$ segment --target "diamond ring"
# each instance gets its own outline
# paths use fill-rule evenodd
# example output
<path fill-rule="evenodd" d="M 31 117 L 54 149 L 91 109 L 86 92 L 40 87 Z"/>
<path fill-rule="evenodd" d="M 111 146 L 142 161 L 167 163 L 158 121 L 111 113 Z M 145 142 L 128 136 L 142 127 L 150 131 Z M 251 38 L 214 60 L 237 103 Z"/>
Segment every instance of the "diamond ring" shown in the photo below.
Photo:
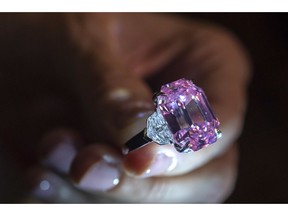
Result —
<path fill-rule="evenodd" d="M 192 81 L 183 78 L 176 81 L 163 85 L 158 93 L 154 94 L 155 111 L 147 120 L 146 128 L 125 143 L 124 153 L 127 153 L 143 146 L 151 142 L 154 142 L 160 145 L 172 144 L 178 152 L 185 153 L 193 151 L 197 151 L 214 143 L 223 135 L 219 129 L 220 123 L 211 109 L 206 96 L 203 90 L 195 85 Z"/>

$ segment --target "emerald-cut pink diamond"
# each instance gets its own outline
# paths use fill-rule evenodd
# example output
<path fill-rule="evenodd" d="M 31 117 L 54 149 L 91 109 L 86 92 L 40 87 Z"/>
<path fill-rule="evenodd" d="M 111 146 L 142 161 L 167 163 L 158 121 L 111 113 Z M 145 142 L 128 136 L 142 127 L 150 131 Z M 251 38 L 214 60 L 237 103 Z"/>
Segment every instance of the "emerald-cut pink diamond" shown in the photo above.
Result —
<path fill-rule="evenodd" d="M 156 109 L 158 114 L 162 115 L 167 124 L 169 130 L 168 134 L 172 135 L 173 142 L 178 152 L 185 152 L 196 151 L 217 141 L 217 140 L 221 135 L 219 128 L 220 123 L 213 113 L 207 100 L 206 96 L 201 88 L 197 87 L 192 81 L 184 79 L 179 79 L 179 80 L 163 85 L 160 92 L 155 97 Z"/>

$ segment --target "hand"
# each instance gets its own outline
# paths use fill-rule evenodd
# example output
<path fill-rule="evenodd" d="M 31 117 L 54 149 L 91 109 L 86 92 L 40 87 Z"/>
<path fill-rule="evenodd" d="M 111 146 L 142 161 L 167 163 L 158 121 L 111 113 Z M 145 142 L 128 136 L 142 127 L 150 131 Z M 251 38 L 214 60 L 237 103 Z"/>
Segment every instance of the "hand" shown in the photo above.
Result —
<path fill-rule="evenodd" d="M 56 130 L 45 136 L 39 146 L 44 157 L 38 156 L 44 166 L 33 171 L 41 174 L 38 180 L 40 186 L 34 190 L 33 194 L 36 198 L 51 202 L 156 202 L 221 202 L 229 195 L 234 186 L 237 170 L 237 155 L 236 140 L 241 132 L 246 104 L 246 89 L 249 76 L 249 63 L 245 52 L 235 37 L 225 30 L 210 24 L 184 20 L 174 16 L 154 14 L 81 14 L 67 16 L 70 35 L 81 56 L 89 63 L 89 70 L 79 71 L 74 74 L 74 88 L 82 110 L 85 127 L 81 132 L 85 140 L 81 140 L 76 132 L 66 129 Z M 188 154 L 177 153 L 172 146 L 166 145 L 149 144 L 126 155 L 121 155 L 121 149 L 126 141 L 145 127 L 146 118 L 153 112 L 152 95 L 163 84 L 183 77 L 193 80 L 199 86 L 203 88 L 216 115 L 220 120 L 223 137 L 213 145 L 194 153 Z M 61 188 L 66 190 L 66 195 L 60 192 Z"/>

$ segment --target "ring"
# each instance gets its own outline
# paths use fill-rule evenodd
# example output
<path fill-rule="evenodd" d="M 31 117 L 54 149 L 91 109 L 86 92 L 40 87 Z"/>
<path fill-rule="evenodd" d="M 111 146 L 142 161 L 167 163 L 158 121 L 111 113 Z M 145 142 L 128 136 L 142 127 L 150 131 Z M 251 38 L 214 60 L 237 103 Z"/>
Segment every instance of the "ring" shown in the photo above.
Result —
<path fill-rule="evenodd" d="M 154 142 L 160 145 L 172 144 L 178 152 L 185 153 L 197 151 L 214 143 L 223 135 L 219 129 L 220 123 L 211 109 L 204 91 L 191 81 L 183 78 L 176 81 L 163 85 L 158 93 L 154 94 L 153 98 L 155 106 L 155 111 L 152 115 L 148 117 L 146 127 L 136 135 L 126 142 L 123 152 L 126 154 L 131 151 L 135 150 L 151 142 Z"/>

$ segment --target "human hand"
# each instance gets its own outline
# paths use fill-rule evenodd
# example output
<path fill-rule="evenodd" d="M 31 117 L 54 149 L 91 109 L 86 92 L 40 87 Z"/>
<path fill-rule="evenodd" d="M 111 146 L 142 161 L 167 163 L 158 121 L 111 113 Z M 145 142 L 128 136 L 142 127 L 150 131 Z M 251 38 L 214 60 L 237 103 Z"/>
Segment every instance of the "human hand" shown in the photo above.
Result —
<path fill-rule="evenodd" d="M 71 35 L 81 54 L 90 61 L 92 71 L 79 71 L 75 76 L 75 88 L 86 118 L 88 142 L 81 141 L 75 133 L 68 130 L 54 131 L 43 138 L 40 147 L 44 152 L 53 149 L 52 153 L 45 153 L 46 158 L 41 160 L 45 167 L 53 171 L 46 170 L 39 178 L 42 185 L 34 190 L 34 197 L 51 202 L 88 202 L 99 201 L 108 202 L 112 201 L 119 202 L 221 202 L 228 196 L 233 188 L 237 172 L 237 153 L 235 141 L 241 132 L 246 104 L 246 90 L 249 73 L 249 64 L 245 52 L 234 37 L 226 31 L 209 24 L 183 20 L 169 15 L 149 14 L 81 14 L 68 16 Z M 177 153 L 172 146 L 166 145 L 149 144 L 126 155 L 121 155 L 121 149 L 126 141 L 145 127 L 146 118 L 153 112 L 152 92 L 159 90 L 161 85 L 183 77 L 193 80 L 204 90 L 213 109 L 220 121 L 223 137 L 211 146 L 194 153 L 186 154 Z M 49 189 L 43 188 L 43 179 L 50 183 Z M 66 195 L 60 193 L 60 188 L 65 188 Z M 71 176 L 74 186 L 69 183 Z"/>

